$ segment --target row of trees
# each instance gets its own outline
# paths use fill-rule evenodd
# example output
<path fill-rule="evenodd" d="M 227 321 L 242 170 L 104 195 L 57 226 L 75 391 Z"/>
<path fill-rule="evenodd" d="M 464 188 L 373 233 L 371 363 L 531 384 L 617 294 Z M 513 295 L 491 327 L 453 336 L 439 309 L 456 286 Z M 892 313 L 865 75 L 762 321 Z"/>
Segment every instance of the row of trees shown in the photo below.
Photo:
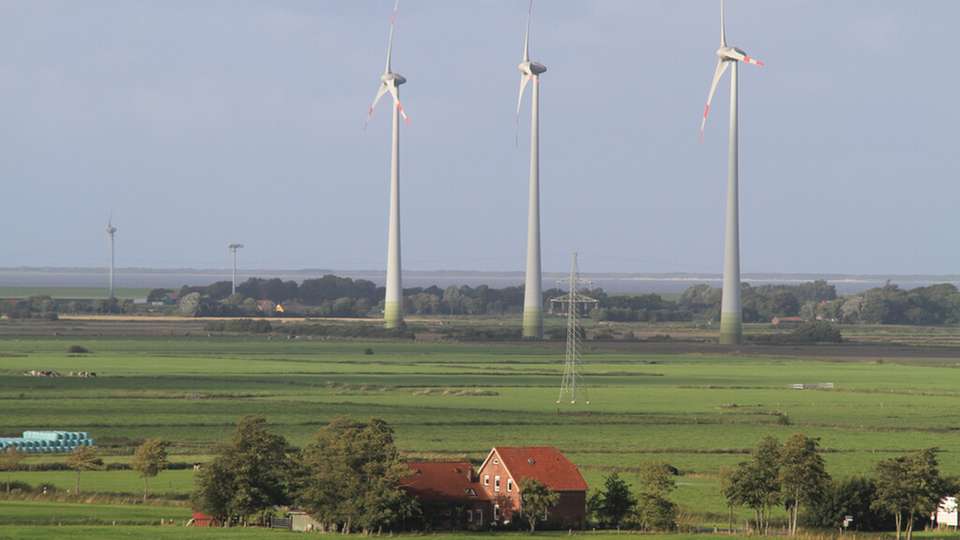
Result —
<path fill-rule="evenodd" d="M 358 530 L 369 532 L 398 526 L 417 513 L 417 503 L 400 488 L 400 482 L 408 472 L 394 444 L 393 431 L 385 422 L 376 419 L 362 423 L 343 418 L 336 419 L 319 431 L 312 442 L 301 450 L 294 449 L 282 436 L 271 433 L 263 417 L 244 417 L 239 423 L 231 441 L 221 448 L 217 457 L 200 471 L 193 497 L 195 507 L 215 517 L 223 523 L 265 522 L 274 507 L 296 504 L 306 509 L 326 527 L 347 532 Z"/>
<path fill-rule="evenodd" d="M 957 490 L 956 481 L 942 477 L 939 470 L 936 449 L 927 449 L 884 460 L 877 464 L 873 478 L 852 478 L 837 482 L 832 480 L 825 468 L 818 439 L 795 433 L 783 443 L 772 437 L 763 438 L 751 452 L 751 459 L 721 472 L 721 489 L 730 509 L 731 529 L 734 508 L 740 506 L 753 509 L 755 529 L 764 534 L 769 532 L 771 511 L 782 505 L 788 512 L 788 533 L 795 535 L 803 513 L 805 523 L 813 527 L 832 528 L 840 526 L 845 516 L 852 516 L 858 530 L 889 530 L 891 523 L 897 532 L 897 540 L 904 534 L 911 540 L 914 526 L 935 511 L 941 499 Z"/>
<path fill-rule="evenodd" d="M 147 439 L 136 449 L 131 465 L 131 469 L 135 470 L 143 480 L 144 484 L 143 499 L 145 503 L 149 494 L 149 481 L 160 473 L 168 465 L 168 443 L 159 439 Z M 67 455 L 66 463 L 67 467 L 76 473 L 74 489 L 74 495 L 80 495 L 80 488 L 81 472 L 103 470 L 107 467 L 94 446 L 79 446 Z M 0 471 L 12 472 L 18 470 L 26 455 L 13 447 L 7 447 L 0 455 Z M 12 481 L 9 477 L 6 483 L 6 491 L 10 493 Z"/>

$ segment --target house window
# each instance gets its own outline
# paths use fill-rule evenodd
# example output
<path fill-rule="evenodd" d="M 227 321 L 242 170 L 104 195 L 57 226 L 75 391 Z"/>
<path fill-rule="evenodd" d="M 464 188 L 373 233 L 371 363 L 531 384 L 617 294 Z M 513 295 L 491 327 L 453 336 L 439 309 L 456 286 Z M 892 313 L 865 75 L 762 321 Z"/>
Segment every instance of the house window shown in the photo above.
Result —
<path fill-rule="evenodd" d="M 499 505 L 495 504 L 494 507 L 493 519 L 495 521 L 499 520 L 500 515 L 500 511 Z"/>
<path fill-rule="evenodd" d="M 498 465 L 499 463 L 499 459 L 495 458 L 494 457 L 493 464 Z"/>
<path fill-rule="evenodd" d="M 483 522 L 483 514 L 482 509 L 478 509 L 477 512 L 477 519 L 478 523 L 482 524 Z"/>
<path fill-rule="evenodd" d="M 467 521 L 468 523 L 472 523 L 473 521 L 473 512 L 472 510 L 468 510 L 467 513 Z"/>
<path fill-rule="evenodd" d="M 508 478 L 507 481 L 507 492 L 512 492 L 513 488 L 513 482 L 512 478 Z"/>
<path fill-rule="evenodd" d="M 485 486 L 489 486 L 489 479 L 490 479 L 489 475 L 484 475 L 484 482 L 483 482 Z"/>
<path fill-rule="evenodd" d="M 495 492 L 499 492 L 501 488 L 501 479 L 499 475 L 495 475 L 495 483 L 494 488 L 495 486 Z"/>

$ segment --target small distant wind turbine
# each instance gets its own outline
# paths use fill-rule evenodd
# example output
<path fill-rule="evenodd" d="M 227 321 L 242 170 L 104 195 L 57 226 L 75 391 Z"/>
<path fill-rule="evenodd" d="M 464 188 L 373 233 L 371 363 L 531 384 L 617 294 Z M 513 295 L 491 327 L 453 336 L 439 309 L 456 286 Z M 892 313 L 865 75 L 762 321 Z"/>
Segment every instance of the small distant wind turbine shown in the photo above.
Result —
<path fill-rule="evenodd" d="M 738 174 L 738 66 L 741 61 L 763 67 L 763 62 L 749 56 L 741 49 L 727 45 L 725 30 L 724 9 L 724 1 L 721 0 L 720 37 L 720 47 L 716 52 L 718 60 L 701 122 L 700 135 L 702 140 L 713 97 L 721 79 L 728 67 L 732 67 L 731 76 L 728 179 L 725 224 L 725 239 L 724 262 L 720 330 L 720 344 L 739 344 L 742 340 L 742 318 L 739 243 Z"/>
<path fill-rule="evenodd" d="M 239 243 L 232 243 L 228 245 L 228 247 L 232 254 L 233 263 L 232 276 L 232 284 L 231 293 L 233 296 L 236 292 L 238 281 L 238 250 L 244 247 L 244 245 Z"/>
<path fill-rule="evenodd" d="M 399 86 L 406 82 L 405 78 L 392 70 L 392 47 L 399 4 L 397 0 L 391 17 L 385 70 L 380 79 L 380 86 L 368 111 L 367 122 L 368 124 L 378 102 L 386 93 L 390 93 L 393 98 L 391 174 L 389 219 L 388 224 L 388 248 L 386 285 L 384 311 L 384 323 L 386 328 L 395 328 L 403 325 L 403 308 L 401 268 L 400 219 L 399 190 L 399 157 L 400 117 L 410 122 L 401 104 L 399 96 Z"/>
<path fill-rule="evenodd" d="M 106 232 L 109 238 L 110 254 L 109 281 L 109 286 L 108 299 L 112 299 L 115 298 L 114 278 L 115 276 L 115 234 L 118 229 L 112 225 L 112 215 L 108 220 L 108 224 L 106 228 Z"/>
<path fill-rule="evenodd" d="M 519 95 L 517 105 L 517 118 L 518 124 L 522 101 L 528 82 L 533 82 L 531 110 L 531 136 L 527 244 L 524 305 L 522 327 L 522 337 L 530 339 L 540 339 L 543 335 L 543 326 L 541 272 L 539 181 L 539 119 L 540 75 L 547 70 L 545 65 L 529 60 L 529 41 L 532 16 L 533 0 L 530 0 L 523 49 L 523 58 L 518 67 L 521 74 Z"/>

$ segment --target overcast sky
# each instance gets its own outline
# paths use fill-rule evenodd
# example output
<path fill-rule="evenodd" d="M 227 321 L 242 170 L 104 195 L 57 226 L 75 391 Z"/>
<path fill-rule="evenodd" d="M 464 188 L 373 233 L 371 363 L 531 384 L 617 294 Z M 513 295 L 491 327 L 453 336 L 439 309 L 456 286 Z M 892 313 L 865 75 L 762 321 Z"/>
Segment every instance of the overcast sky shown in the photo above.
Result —
<path fill-rule="evenodd" d="M 113 211 L 120 266 L 225 267 L 228 241 L 244 242 L 243 263 L 247 267 L 375 269 L 385 265 L 389 167 L 389 107 L 382 105 L 365 133 L 362 124 L 382 72 L 392 0 L 229 0 L 3 1 L 0 5 L 0 170 L 2 186 L 0 265 L 101 266 L 107 261 L 106 220 Z M 947 273 L 960 272 L 960 245 L 957 241 L 960 164 L 956 21 L 960 20 L 960 1 L 728 0 L 727 31 L 730 42 L 766 62 L 767 68 L 741 68 L 741 235 L 744 272 Z M 582 270 L 596 272 L 721 272 L 729 85 L 720 87 L 704 144 L 698 143 L 698 126 L 719 43 L 717 0 L 540 0 L 535 7 L 531 56 L 549 67 L 542 79 L 541 183 L 544 270 L 565 270 L 571 250 L 580 250 Z M 397 30 L 393 68 L 408 78 L 402 94 L 412 121 L 401 133 L 403 266 L 410 269 L 523 270 L 525 245 L 529 109 L 525 102 L 519 149 L 515 144 L 515 107 L 526 5 L 525 0 L 403 0 Z"/>

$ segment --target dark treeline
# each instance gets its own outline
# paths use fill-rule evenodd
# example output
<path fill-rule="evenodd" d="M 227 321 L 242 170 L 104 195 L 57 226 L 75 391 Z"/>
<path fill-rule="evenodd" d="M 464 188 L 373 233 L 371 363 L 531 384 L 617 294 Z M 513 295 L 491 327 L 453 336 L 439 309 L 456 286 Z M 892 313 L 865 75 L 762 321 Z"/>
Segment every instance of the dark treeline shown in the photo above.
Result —
<path fill-rule="evenodd" d="M 834 286 L 823 280 L 794 284 L 752 286 L 745 282 L 742 287 L 743 320 L 748 323 L 769 322 L 773 317 L 798 316 L 808 321 L 819 320 L 842 323 L 932 325 L 960 323 L 960 292 L 953 284 L 940 284 L 906 290 L 892 284 L 871 289 L 859 294 L 839 297 Z M 265 300 L 283 304 L 288 314 L 313 316 L 354 317 L 380 316 L 385 289 L 367 280 L 326 275 L 321 278 L 305 280 L 301 283 L 276 279 L 251 278 L 239 285 L 237 294 L 232 296 L 229 281 L 218 282 L 205 287 L 183 287 L 179 292 L 180 301 L 192 296 L 184 312 L 199 315 L 250 315 L 263 310 L 256 301 Z M 600 302 L 589 316 L 599 321 L 648 322 L 707 322 L 719 320 L 721 290 L 706 284 L 690 286 L 677 299 L 668 299 L 658 294 L 612 295 L 599 288 L 584 292 Z M 404 289 L 406 313 L 418 315 L 504 315 L 521 313 L 523 305 L 523 286 L 496 288 L 481 286 L 418 287 Z M 173 292 L 165 289 L 157 289 L 150 294 L 150 301 L 161 301 Z M 561 289 L 551 289 L 544 292 L 545 307 L 551 299 L 565 295 Z"/>

